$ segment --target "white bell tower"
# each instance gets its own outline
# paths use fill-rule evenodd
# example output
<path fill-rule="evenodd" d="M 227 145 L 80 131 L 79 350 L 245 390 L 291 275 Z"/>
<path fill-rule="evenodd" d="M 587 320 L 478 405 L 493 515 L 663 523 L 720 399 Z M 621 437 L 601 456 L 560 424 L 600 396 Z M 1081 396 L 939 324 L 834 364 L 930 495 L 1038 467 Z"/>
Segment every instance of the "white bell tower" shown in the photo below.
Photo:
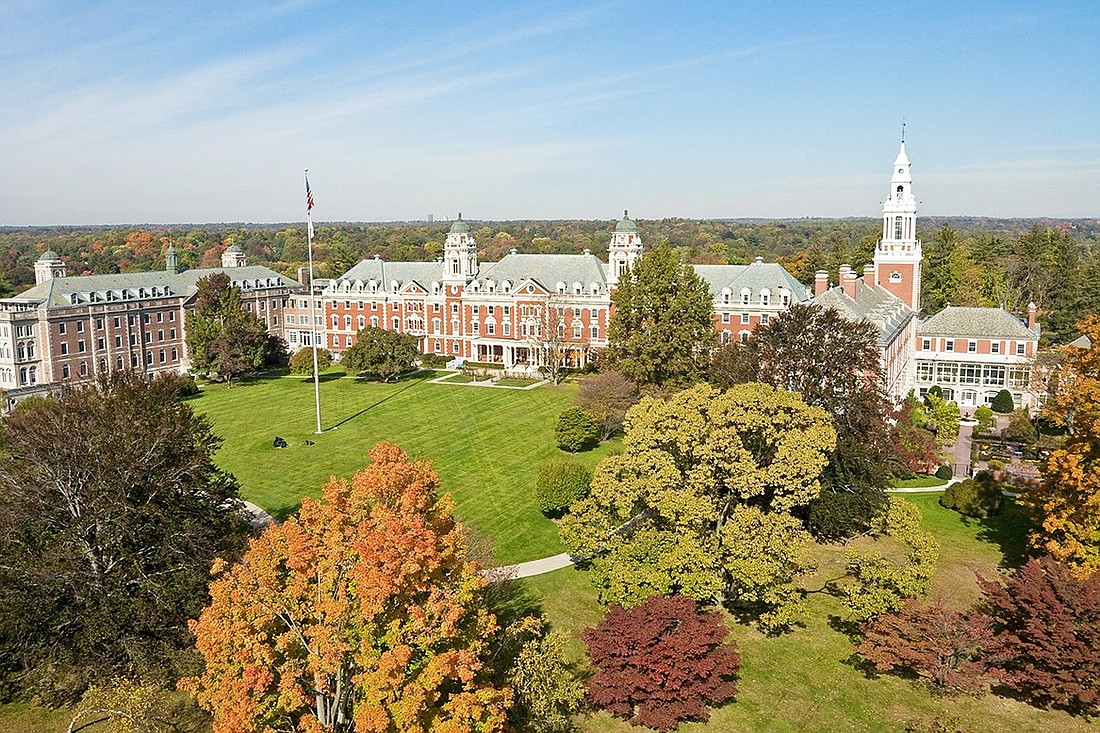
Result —
<path fill-rule="evenodd" d="M 637 232 L 637 225 L 629 219 L 628 212 L 624 210 L 624 217 L 616 225 L 609 247 L 609 268 L 607 277 L 609 285 L 615 285 L 635 263 L 642 253 L 642 241 Z"/>
<path fill-rule="evenodd" d="M 919 312 L 920 306 L 921 278 L 920 264 L 922 260 L 921 243 L 916 236 L 916 216 L 917 202 L 912 190 L 911 164 L 906 153 L 903 131 L 899 152 L 893 164 L 889 193 L 883 204 L 882 235 L 874 254 L 875 282 L 902 300 L 914 311 Z"/>
<path fill-rule="evenodd" d="M 451 227 L 444 243 L 444 260 L 445 266 L 444 281 L 467 283 L 477 274 L 478 267 L 476 242 L 473 237 L 469 226 L 459 214 L 457 219 Z"/>

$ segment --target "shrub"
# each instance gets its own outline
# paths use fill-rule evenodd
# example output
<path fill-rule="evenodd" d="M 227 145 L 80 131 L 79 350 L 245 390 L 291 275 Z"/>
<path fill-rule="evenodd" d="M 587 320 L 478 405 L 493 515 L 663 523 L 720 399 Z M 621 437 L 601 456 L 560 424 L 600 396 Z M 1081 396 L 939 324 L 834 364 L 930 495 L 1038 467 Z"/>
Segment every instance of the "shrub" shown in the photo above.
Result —
<path fill-rule="evenodd" d="M 974 417 L 977 421 L 978 425 L 976 426 L 979 431 L 983 432 L 991 430 L 995 424 L 995 415 L 993 410 L 985 404 L 975 409 Z"/>
<path fill-rule="evenodd" d="M 576 462 L 557 460 L 545 463 L 538 472 L 535 489 L 536 498 L 543 513 L 552 516 L 561 514 L 571 505 L 587 496 L 591 487 L 592 473 L 586 468 Z"/>
<path fill-rule="evenodd" d="M 574 453 L 591 449 L 599 443 L 599 429 L 596 423 L 588 413 L 578 408 L 568 408 L 559 417 L 555 431 L 555 435 L 559 448 L 565 451 Z"/>
<path fill-rule="evenodd" d="M 926 393 L 926 396 L 933 396 L 942 400 L 943 396 L 943 392 L 941 386 L 936 385 L 931 386 Z"/>
<path fill-rule="evenodd" d="M 876 487 L 860 487 L 852 490 L 835 490 L 828 488 L 822 490 L 820 494 L 809 503 L 806 521 L 807 528 L 815 537 L 830 541 L 850 538 L 869 529 L 874 518 L 885 507 L 886 495 L 884 491 Z"/>
<path fill-rule="evenodd" d="M 908 671 L 927 681 L 930 685 L 948 692 L 978 692 L 985 684 L 981 654 L 992 638 L 986 619 L 980 615 L 972 618 L 938 604 L 927 606 L 910 599 L 899 612 L 885 614 L 860 626 L 864 637 L 855 652 L 874 664 L 879 671 Z"/>
<path fill-rule="evenodd" d="M 941 465 L 936 469 L 935 474 L 936 477 L 943 480 L 950 480 L 953 476 L 953 472 L 951 467 L 947 465 Z"/>
<path fill-rule="evenodd" d="M 740 657 L 733 642 L 723 643 L 729 632 L 718 613 L 699 612 L 695 600 L 684 597 L 651 596 L 629 611 L 613 605 L 597 627 L 584 632 L 583 637 L 596 672 L 588 681 L 590 698 L 598 706 L 634 725 L 642 725 L 662 731 L 672 730 L 683 720 L 706 721 L 709 717 L 708 707 L 720 705 L 734 696 L 737 690 L 735 678 L 740 666 Z"/>
<path fill-rule="evenodd" d="M 294 352 L 289 361 L 289 369 L 292 374 L 301 374 L 312 375 L 313 371 L 313 351 L 312 347 L 303 347 Z M 317 348 L 317 361 L 319 369 L 323 370 L 331 366 L 333 359 L 332 354 L 328 349 Z"/>
<path fill-rule="evenodd" d="M 1023 409 L 1018 409 L 1011 412 L 1008 424 L 1002 431 L 1001 435 L 1004 440 L 1013 442 L 1024 443 L 1032 443 L 1036 441 L 1038 436 L 1035 428 L 1031 421 L 1027 411 Z"/>
<path fill-rule="evenodd" d="M 431 368 L 443 367 L 450 361 L 450 357 L 442 354 L 436 354 L 431 352 L 427 352 L 420 355 L 419 360 L 422 367 Z"/>
<path fill-rule="evenodd" d="M 1000 488 L 992 481 L 981 481 L 974 479 L 967 479 L 948 487 L 940 498 L 939 503 L 946 508 L 954 510 L 963 515 L 983 519 L 999 511 L 1003 501 Z"/>
<path fill-rule="evenodd" d="M 985 597 L 985 612 L 991 617 L 993 637 L 987 657 L 990 674 L 1010 689 L 1039 705 L 1054 705 L 1071 711 L 1094 715 L 1100 712 L 1100 571 L 1083 580 L 1077 577 L 1069 565 L 1048 559 L 1030 560 L 1004 583 L 979 577 L 978 581 Z"/>
<path fill-rule="evenodd" d="M 990 459 L 988 463 L 989 470 L 994 471 L 1000 472 L 1005 470 L 1006 465 L 1004 461 L 999 459 Z"/>
<path fill-rule="evenodd" d="M 1012 412 L 1015 407 L 1011 393 L 1006 389 L 1002 389 L 994 398 L 991 404 L 993 412 L 1005 414 Z"/>

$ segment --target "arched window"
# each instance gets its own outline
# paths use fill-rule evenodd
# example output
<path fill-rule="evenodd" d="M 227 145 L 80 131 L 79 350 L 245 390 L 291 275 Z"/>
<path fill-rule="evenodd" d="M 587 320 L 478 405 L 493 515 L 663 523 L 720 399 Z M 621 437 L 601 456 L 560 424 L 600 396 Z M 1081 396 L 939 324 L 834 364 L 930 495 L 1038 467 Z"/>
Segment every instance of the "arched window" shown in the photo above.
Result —
<path fill-rule="evenodd" d="M 751 292 L 747 287 L 742 289 L 740 293 L 741 297 L 741 304 L 748 305 L 750 301 L 751 296 Z"/>
<path fill-rule="evenodd" d="M 902 283 L 902 277 L 900 273 L 894 270 L 889 277 L 889 283 Z"/>

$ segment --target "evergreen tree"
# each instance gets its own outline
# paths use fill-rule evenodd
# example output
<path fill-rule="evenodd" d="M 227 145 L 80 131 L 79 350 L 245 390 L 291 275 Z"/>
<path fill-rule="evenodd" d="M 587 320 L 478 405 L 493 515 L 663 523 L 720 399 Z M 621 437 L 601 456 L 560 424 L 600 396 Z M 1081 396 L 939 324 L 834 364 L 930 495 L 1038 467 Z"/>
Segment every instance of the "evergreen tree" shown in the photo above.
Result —
<path fill-rule="evenodd" d="M 663 243 L 642 256 L 628 273 L 622 277 L 612 298 L 615 310 L 609 326 L 609 345 L 607 353 L 609 363 L 637 384 L 684 386 L 700 379 L 704 374 L 716 336 L 713 328 L 712 303 L 708 285 L 690 267 L 680 262 L 667 244 Z"/>
<path fill-rule="evenodd" d="M 230 284 L 229 277 L 224 273 L 218 272 L 198 280 L 195 308 L 187 314 L 187 344 L 193 370 L 217 375 L 229 382 L 242 375 L 263 368 L 269 356 L 270 342 L 266 327 L 258 317 L 244 308 L 239 288 Z"/>

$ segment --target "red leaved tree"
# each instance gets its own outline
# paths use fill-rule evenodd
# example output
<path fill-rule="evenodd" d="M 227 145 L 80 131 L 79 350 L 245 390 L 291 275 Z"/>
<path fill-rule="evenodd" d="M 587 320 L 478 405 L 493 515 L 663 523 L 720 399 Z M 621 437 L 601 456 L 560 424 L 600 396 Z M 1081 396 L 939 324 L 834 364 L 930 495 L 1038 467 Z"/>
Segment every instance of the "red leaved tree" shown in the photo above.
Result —
<path fill-rule="evenodd" d="M 241 562 L 231 567 L 215 565 L 211 604 L 191 626 L 207 665 L 202 675 L 181 682 L 214 717 L 214 733 L 266 730 L 321 731 L 494 731 L 502 728 L 511 692 L 491 686 L 485 662 L 497 624 L 485 607 L 483 592 L 486 582 L 467 556 L 465 537 L 453 519 L 450 497 L 437 497 L 437 475 L 425 464 L 411 462 L 399 447 L 382 443 L 369 452 L 373 463 L 350 480 L 331 479 L 321 501 L 305 499 L 299 514 L 255 539 Z"/>
<path fill-rule="evenodd" d="M 685 597 L 651 596 L 639 605 L 628 610 L 612 605 L 604 619 L 597 627 L 583 633 L 589 656 L 598 671 L 589 681 L 589 695 L 594 704 L 632 723 L 664 731 L 670 730 L 685 720 L 706 721 L 709 717 L 708 707 L 720 705 L 737 694 L 735 678 L 741 664 L 734 642 L 723 643 L 729 632 L 718 614 L 698 611 L 695 600 Z"/>
<path fill-rule="evenodd" d="M 1100 713 L 1100 571 L 1082 581 L 1069 565 L 1047 558 L 1042 560 L 1030 560 L 1004 583 L 979 577 L 978 582 L 985 596 L 985 610 L 992 618 L 993 639 L 989 651 L 990 674 L 1011 689 L 1042 705 L 1054 705 L 1075 712 Z"/>
<path fill-rule="evenodd" d="M 963 614 L 938 604 L 928 606 L 910 599 L 900 612 L 884 614 L 861 626 L 864 638 L 855 651 L 874 665 L 880 671 L 906 671 L 921 677 L 939 689 L 951 692 L 978 692 L 986 682 L 981 654 L 991 640 L 988 619 L 980 615 Z"/>

